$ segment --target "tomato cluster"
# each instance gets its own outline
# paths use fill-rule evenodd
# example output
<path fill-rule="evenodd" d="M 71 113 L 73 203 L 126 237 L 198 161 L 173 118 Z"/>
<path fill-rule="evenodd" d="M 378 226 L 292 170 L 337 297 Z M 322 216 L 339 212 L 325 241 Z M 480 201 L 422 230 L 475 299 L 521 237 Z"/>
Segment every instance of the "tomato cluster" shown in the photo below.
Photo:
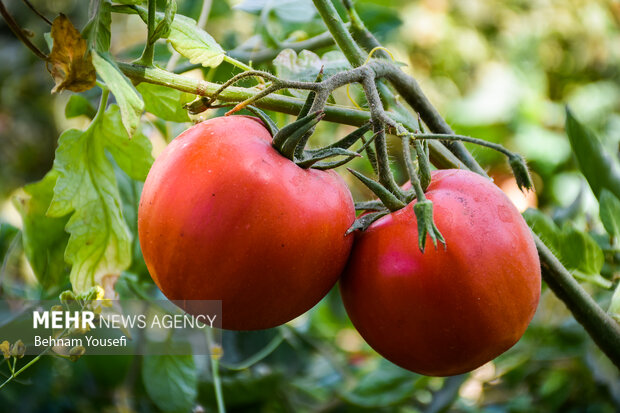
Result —
<path fill-rule="evenodd" d="M 345 182 L 335 172 L 300 168 L 272 147 L 270 133 L 258 119 L 242 116 L 218 117 L 195 125 L 175 139 L 156 160 L 145 183 L 140 203 L 138 223 L 140 242 L 147 267 L 162 292 L 172 300 L 222 300 L 223 310 L 222 328 L 238 330 L 262 329 L 277 326 L 298 316 L 317 304 L 339 279 L 344 305 L 353 323 L 365 340 L 380 354 L 400 366 L 427 375 L 452 375 L 472 370 L 507 350 L 522 336 L 536 309 L 540 292 L 540 267 L 534 241 L 522 217 L 504 194 L 488 180 L 465 170 L 434 171 L 426 196 L 434 204 L 436 224 L 445 237 L 447 246 L 419 252 L 417 224 L 412 205 L 387 215 L 372 224 L 366 231 L 344 235 L 355 219 L 354 203 Z M 187 306 L 185 311 L 197 313 L 201 310 Z"/>

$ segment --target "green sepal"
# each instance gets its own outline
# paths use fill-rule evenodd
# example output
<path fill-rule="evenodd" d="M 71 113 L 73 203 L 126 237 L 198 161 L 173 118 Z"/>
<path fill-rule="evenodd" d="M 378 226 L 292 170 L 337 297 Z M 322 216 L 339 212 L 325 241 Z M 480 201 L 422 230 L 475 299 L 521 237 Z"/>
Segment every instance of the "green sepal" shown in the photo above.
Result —
<path fill-rule="evenodd" d="M 341 148 L 324 148 L 317 151 L 313 151 L 310 157 L 305 158 L 299 161 L 296 161 L 296 164 L 302 168 L 308 168 L 310 167 L 319 161 L 328 158 L 336 156 L 347 156 L 349 160 L 355 157 L 362 157 L 358 152 L 356 152 Z"/>
<path fill-rule="evenodd" d="M 372 146 L 368 145 L 363 135 L 361 139 L 364 144 L 366 153 L 369 161 L 374 173 L 377 174 L 378 172 L 378 164 L 376 154 Z M 373 140 L 376 136 L 376 133 L 369 141 L 368 143 Z"/>
<path fill-rule="evenodd" d="M 353 232 L 357 230 L 365 231 L 370 225 L 385 215 L 389 214 L 389 211 L 383 210 L 385 211 L 380 211 L 367 214 L 360 217 L 354 221 L 350 228 L 346 231 L 345 235 L 348 235 Z"/>
<path fill-rule="evenodd" d="M 309 132 L 320 122 L 324 116 L 324 111 L 317 111 L 291 123 L 282 128 L 273 138 L 273 146 L 284 156 L 292 160 L 294 156 L 295 150 L 302 139 Z"/>
<path fill-rule="evenodd" d="M 341 148 L 348 149 L 360 139 L 371 127 L 370 123 L 367 123 L 357 129 L 338 141 L 334 143 L 323 148 L 312 150 L 308 150 L 304 153 L 311 155 L 316 152 L 320 152 L 327 149 L 336 148 Z"/>
<path fill-rule="evenodd" d="M 368 141 L 364 140 L 364 144 L 359 150 L 355 152 L 356 156 L 349 156 L 348 157 L 338 161 L 328 162 L 322 162 L 314 164 L 310 167 L 320 170 L 324 170 L 333 169 L 337 167 L 342 166 L 354 159 L 357 156 L 361 156 L 362 152 L 370 147 L 369 145 L 373 142 L 377 134 L 374 134 Z"/>
<path fill-rule="evenodd" d="M 434 223 L 433 214 L 433 206 L 432 202 L 428 200 L 416 202 L 413 208 L 417 219 L 418 235 L 418 245 L 421 252 L 425 251 L 426 236 L 429 235 L 436 249 L 437 247 L 437 241 L 443 243 L 445 249 L 446 243 L 444 238 Z"/>
<path fill-rule="evenodd" d="M 314 102 L 316 94 L 313 90 L 308 95 L 304 104 L 298 115 L 297 120 L 307 116 Z M 323 71 L 324 67 L 322 66 L 315 80 L 315 83 L 321 82 L 323 79 Z"/>
<path fill-rule="evenodd" d="M 519 154 L 515 154 L 509 158 L 509 163 L 516 180 L 518 186 L 521 191 L 530 190 L 534 188 L 529 171 L 525 162 L 523 158 Z"/>
<path fill-rule="evenodd" d="M 385 209 L 385 207 L 381 201 L 377 200 L 370 200 L 372 201 L 367 201 L 359 202 L 355 203 L 355 209 L 358 211 L 362 210 L 365 211 L 371 210 L 372 211 L 378 211 L 384 209 Z"/>
<path fill-rule="evenodd" d="M 262 120 L 266 127 L 269 131 L 273 138 L 279 131 L 279 129 L 276 124 L 271 117 L 261 110 L 254 106 L 249 105 L 244 109 L 246 109 Z"/>
<path fill-rule="evenodd" d="M 372 191 L 376 195 L 377 195 L 384 205 L 391 211 L 395 211 L 402 208 L 407 205 L 399 199 L 381 184 L 350 168 L 347 168 L 350 172 Z"/>

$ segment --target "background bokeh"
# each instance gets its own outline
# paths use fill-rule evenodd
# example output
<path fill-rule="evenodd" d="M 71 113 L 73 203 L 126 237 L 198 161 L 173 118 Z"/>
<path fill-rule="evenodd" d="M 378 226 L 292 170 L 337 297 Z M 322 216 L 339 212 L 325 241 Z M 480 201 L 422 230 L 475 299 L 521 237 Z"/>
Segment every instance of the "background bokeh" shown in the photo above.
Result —
<path fill-rule="evenodd" d="M 537 206 L 560 226 L 567 223 L 600 241 L 603 231 L 598 216 L 598 203 L 579 172 L 564 130 L 565 105 L 569 105 L 578 118 L 597 132 L 608 152 L 617 157 L 620 147 L 620 2 L 597 0 L 460 0 L 380 1 L 358 0 L 355 4 L 363 20 L 408 72 L 416 77 L 425 91 L 456 132 L 498 142 L 526 156 L 534 176 L 536 195 L 521 196 L 502 157 L 484 148 L 468 147 L 522 211 Z M 315 309 L 286 326 L 257 333 L 225 333 L 222 374 L 225 400 L 230 411 L 337 411 L 437 412 L 446 410 L 462 412 L 611 412 L 620 411 L 620 381 L 618 373 L 554 295 L 545 287 L 536 317 L 522 340 L 511 350 L 471 374 L 447 379 L 423 377 L 403 370 L 381 359 L 365 344 L 347 319 L 337 291 L 332 291 Z M 3 299 L 16 295 L 38 297 L 45 293 L 31 273 L 16 234 L 22 223 L 11 201 L 26 183 L 37 181 L 52 167 L 57 136 L 68 127 L 85 127 L 87 118 L 66 119 L 63 112 L 70 92 L 51 96 L 52 80 L 45 67 L 0 21 L 0 208 Z M 0 405 L 13 407 L 9 411 L 158 411 L 162 406 L 152 399 L 143 382 L 141 357 L 85 357 L 75 363 L 49 356 L 0 392 Z M 305 39 L 326 30 L 315 14 L 276 13 L 258 17 L 238 1 L 213 1 L 206 29 L 228 51 Z M 136 16 L 114 15 L 112 53 L 126 60 L 139 57 L 146 28 Z M 79 0 L 31 0 L 50 20 L 62 11 L 80 28 L 87 21 L 87 6 Z M 195 356 L 197 391 L 191 404 L 198 412 L 214 410 L 214 394 L 207 360 Z M 7 7 L 42 49 L 47 48 L 42 34 L 50 28 L 20 2 L 10 2 Z M 156 152 L 188 125 L 165 122 L 146 115 L 143 131 L 151 138 Z M 129 272 L 122 275 L 116 287 L 121 296 L 131 293 L 123 287 L 125 279 L 137 280 L 146 292 L 157 294 L 138 253 Z M 226 63 L 215 69 L 192 71 L 188 74 L 221 83 L 239 70 Z M 312 143 L 328 142 L 349 132 L 351 127 L 322 123 Z M 275 350 L 251 368 L 240 370 L 226 369 L 273 344 L 280 343 Z M 177 0 L 179 12 L 197 19 L 204 4 L 200 1 Z M 612 291 L 592 282 L 583 285 L 606 309 Z M 159 41 L 155 58 L 162 67 L 170 67 L 171 48 Z M 343 172 L 358 201 L 372 196 Z M 620 275 L 617 265 L 607 263 L 602 274 L 613 283 Z M 398 142 L 391 143 L 399 182 L 405 181 L 403 169 L 398 167 Z M 333 96 L 338 103 L 351 105 L 343 90 Z M 95 90 L 82 94 L 96 106 L 98 97 Z M 354 168 L 370 172 L 365 160 L 355 160 Z M 272 72 L 278 69 L 268 61 L 257 65 Z M 281 125 L 290 120 L 286 115 L 272 114 Z M 313 50 L 320 56 L 334 48 Z M 352 97 L 363 103 L 355 89 Z M 187 64 L 181 58 L 174 66 Z"/>

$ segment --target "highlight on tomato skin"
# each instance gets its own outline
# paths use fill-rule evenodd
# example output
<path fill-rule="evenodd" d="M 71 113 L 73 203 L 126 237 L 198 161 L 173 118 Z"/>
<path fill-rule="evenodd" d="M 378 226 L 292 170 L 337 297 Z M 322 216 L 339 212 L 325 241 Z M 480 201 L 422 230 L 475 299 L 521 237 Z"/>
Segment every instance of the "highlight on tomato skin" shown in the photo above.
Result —
<path fill-rule="evenodd" d="M 274 327 L 295 318 L 315 305 L 336 283 L 348 258 L 353 238 L 344 234 L 356 217 L 352 197 L 342 178 L 333 171 L 302 169 L 276 151 L 271 145 L 271 135 L 261 122 L 254 118 L 243 116 L 230 116 L 211 119 L 193 126 L 172 141 L 155 162 L 145 183 L 139 207 L 138 226 L 141 245 L 146 264 L 153 279 L 165 295 L 172 300 L 222 300 L 224 329 L 253 330 Z M 188 308 L 189 313 L 200 313 L 200 308 Z"/>
<path fill-rule="evenodd" d="M 540 295 L 541 282 L 540 267 L 537 251 L 527 225 L 510 200 L 490 181 L 471 172 L 460 170 L 433 171 L 433 178 L 426 195 L 434 204 L 436 224 L 446 239 L 447 247 L 429 248 L 422 254 L 417 247 L 416 219 L 411 204 L 376 221 L 364 232 L 357 233 L 351 256 L 340 283 L 340 291 L 349 317 L 364 339 L 380 354 L 397 365 L 415 372 L 432 376 L 450 376 L 473 370 L 496 357 L 514 345 L 524 333 L 536 310 Z"/>

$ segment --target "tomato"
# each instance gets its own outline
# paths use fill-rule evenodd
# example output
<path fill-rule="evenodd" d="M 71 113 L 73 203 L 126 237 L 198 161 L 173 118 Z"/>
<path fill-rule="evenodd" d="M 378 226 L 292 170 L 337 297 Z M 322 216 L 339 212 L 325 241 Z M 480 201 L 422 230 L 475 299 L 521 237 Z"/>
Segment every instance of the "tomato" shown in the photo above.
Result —
<path fill-rule="evenodd" d="M 333 287 L 346 264 L 353 238 L 344 234 L 355 219 L 354 203 L 346 185 L 336 172 L 301 168 L 283 156 L 272 147 L 270 133 L 258 119 L 242 116 L 217 117 L 196 125 L 175 138 L 154 163 L 145 182 L 139 206 L 138 224 L 140 243 L 146 264 L 153 279 L 164 294 L 171 300 L 222 300 L 222 324 L 225 329 L 244 330 L 266 329 L 285 323 L 310 309 Z M 188 305 L 185 310 L 200 313 Z"/>
<path fill-rule="evenodd" d="M 341 293 L 346 310 L 354 325 L 372 348 L 389 360 L 402 367 L 425 375 L 444 376 L 460 374 L 474 369 L 491 360 L 514 345 L 524 333 L 536 310 L 540 295 L 541 280 L 539 260 L 534 242 L 526 223 L 508 198 L 490 181 L 472 172 L 460 170 L 434 171 L 426 195 L 433 203 L 435 223 L 446 240 L 447 248 L 440 244 L 436 250 L 429 241 L 423 254 L 418 248 L 417 222 L 411 204 L 376 221 L 365 232 L 357 233 L 351 256 L 340 283 Z"/>

